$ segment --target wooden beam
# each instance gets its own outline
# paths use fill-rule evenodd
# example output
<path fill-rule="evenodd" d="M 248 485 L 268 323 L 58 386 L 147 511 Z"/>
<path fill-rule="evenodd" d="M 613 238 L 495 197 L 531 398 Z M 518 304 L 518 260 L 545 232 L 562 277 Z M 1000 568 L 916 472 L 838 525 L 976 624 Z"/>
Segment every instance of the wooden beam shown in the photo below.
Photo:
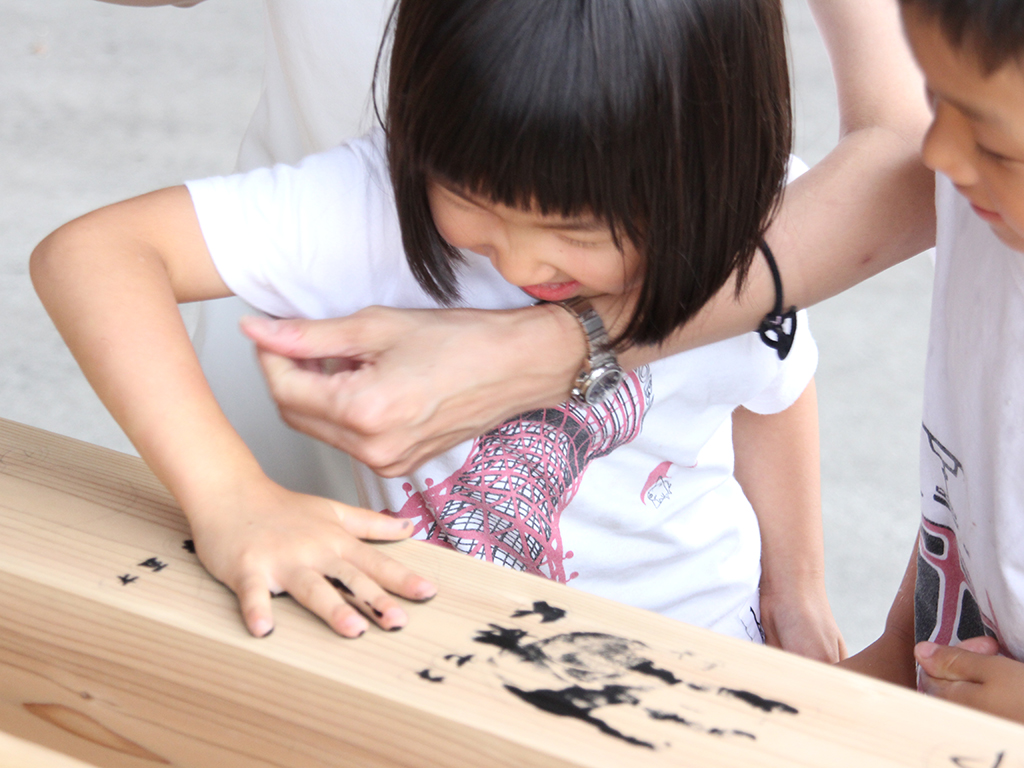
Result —
<path fill-rule="evenodd" d="M 409 605 L 410 624 L 399 633 L 371 630 L 358 640 L 343 640 L 287 598 L 275 601 L 278 622 L 273 636 L 257 640 L 245 633 L 233 596 L 207 574 L 187 547 L 188 528 L 176 505 L 138 459 L 0 420 L 0 729 L 97 766 L 302 766 L 475 766 L 498 767 L 621 766 L 901 766 L 1002 768 L 1024 766 L 1024 727 L 777 651 L 730 639 L 415 541 L 381 546 L 438 583 L 441 594 L 427 605 Z"/>
<path fill-rule="evenodd" d="M 30 742 L 15 737 L 5 733 L 0 733 L 0 768 L 91 768 L 87 764 L 62 754 Z"/>

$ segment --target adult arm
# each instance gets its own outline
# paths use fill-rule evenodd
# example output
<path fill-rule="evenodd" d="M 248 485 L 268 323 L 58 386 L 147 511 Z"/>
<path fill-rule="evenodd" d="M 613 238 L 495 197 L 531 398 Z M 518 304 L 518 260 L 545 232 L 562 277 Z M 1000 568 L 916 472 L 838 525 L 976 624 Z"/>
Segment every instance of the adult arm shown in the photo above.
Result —
<path fill-rule="evenodd" d="M 262 349 L 261 362 L 284 419 L 294 427 L 356 456 L 385 476 L 398 476 L 461 440 L 485 431 L 518 412 L 564 401 L 586 357 L 585 340 L 571 317 L 546 306 L 509 312 L 438 311 L 426 313 L 374 310 L 343 319 L 316 322 L 248 323 L 244 329 Z M 832 152 L 787 188 L 782 206 L 767 236 L 782 273 L 786 305 L 805 307 L 836 294 L 930 246 L 934 239 L 933 176 L 919 162 L 919 145 L 929 119 L 922 82 L 903 39 L 895 0 L 810 0 L 832 63 L 840 112 L 840 138 Z M 757 257 L 741 294 L 731 282 L 690 322 L 659 346 L 628 348 L 620 356 L 628 368 L 754 329 L 774 304 L 774 285 L 764 261 Z M 341 373 L 325 376 L 310 371 L 300 360 L 358 355 L 364 364 L 358 379 Z M 607 296 L 594 302 L 609 328 L 621 328 L 631 308 Z"/>
<path fill-rule="evenodd" d="M 178 500 L 189 521 L 199 557 L 210 572 L 237 593 L 248 629 L 260 637 L 272 630 L 270 594 L 286 591 L 343 635 L 356 636 L 366 629 L 366 620 L 349 605 L 325 576 L 345 583 L 351 601 L 387 629 L 403 625 L 408 617 L 386 590 L 411 598 L 429 598 L 436 588 L 360 539 L 403 539 L 412 531 L 408 523 L 325 499 L 291 492 L 270 481 L 220 410 L 204 378 L 176 303 L 223 297 L 230 293 L 212 263 L 187 189 L 179 187 L 159 191 L 95 211 L 58 229 L 35 248 L 31 262 L 32 280 L 46 308 L 95 390 L 154 472 Z"/>
<path fill-rule="evenodd" d="M 761 620 L 767 644 L 825 662 L 835 662 L 846 656 L 846 647 L 829 606 L 824 583 L 824 552 L 821 507 L 817 401 L 813 379 L 804 392 L 790 407 L 780 413 L 763 415 L 741 407 L 733 413 L 734 474 L 757 515 L 761 536 Z"/>

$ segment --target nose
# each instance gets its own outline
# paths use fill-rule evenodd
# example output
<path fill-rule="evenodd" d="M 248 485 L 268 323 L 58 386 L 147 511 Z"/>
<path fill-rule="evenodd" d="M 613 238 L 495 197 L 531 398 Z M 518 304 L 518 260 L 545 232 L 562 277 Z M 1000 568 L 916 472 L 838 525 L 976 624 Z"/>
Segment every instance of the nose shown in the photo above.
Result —
<path fill-rule="evenodd" d="M 959 187 L 969 187 L 977 182 L 977 171 L 974 164 L 977 151 L 968 120 L 959 110 L 940 101 L 936 105 L 933 120 L 925 136 L 922 148 L 922 158 L 926 166 L 947 176 Z"/>
<path fill-rule="evenodd" d="M 493 239 L 484 253 L 490 259 L 491 263 L 508 283 L 518 286 L 529 286 L 555 281 L 559 273 L 551 263 L 540 243 L 528 233 L 511 229 L 504 232 L 504 237 Z"/>

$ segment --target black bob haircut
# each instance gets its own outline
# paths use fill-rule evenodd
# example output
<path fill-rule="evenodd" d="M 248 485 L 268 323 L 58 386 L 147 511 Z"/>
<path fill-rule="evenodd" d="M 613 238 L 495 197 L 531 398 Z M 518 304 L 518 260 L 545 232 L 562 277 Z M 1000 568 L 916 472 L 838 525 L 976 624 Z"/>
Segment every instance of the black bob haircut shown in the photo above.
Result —
<path fill-rule="evenodd" d="M 938 21 L 948 41 L 957 49 L 963 49 L 966 43 L 977 58 L 984 71 L 989 75 L 1012 58 L 1021 59 L 1024 54 L 1024 4 L 1019 0 L 900 0 L 903 6 L 913 8 Z"/>
<path fill-rule="evenodd" d="M 449 305 L 459 298 L 455 266 L 462 256 L 437 233 L 428 205 L 427 182 L 434 177 L 504 205 L 568 217 L 590 214 L 607 223 L 618 243 L 626 237 L 642 254 L 644 275 L 635 311 L 619 343 L 656 343 L 692 317 L 736 272 L 738 292 L 784 187 L 793 134 L 782 0 L 400 0 L 390 21 L 393 33 L 385 117 L 388 159 L 406 255 L 418 282 L 438 300 Z"/>

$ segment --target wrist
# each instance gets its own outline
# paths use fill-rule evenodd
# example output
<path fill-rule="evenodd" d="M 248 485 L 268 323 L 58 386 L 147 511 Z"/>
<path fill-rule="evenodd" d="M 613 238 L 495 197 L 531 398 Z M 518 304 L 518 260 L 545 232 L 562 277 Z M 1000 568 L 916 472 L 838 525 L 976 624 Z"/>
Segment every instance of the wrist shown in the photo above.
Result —
<path fill-rule="evenodd" d="M 578 374 L 587 366 L 589 350 L 587 338 L 579 322 L 568 312 L 558 305 L 545 303 L 529 308 L 528 323 L 523 329 L 524 350 L 531 369 L 550 371 L 550 385 L 545 405 L 559 405 L 571 396 Z"/>

